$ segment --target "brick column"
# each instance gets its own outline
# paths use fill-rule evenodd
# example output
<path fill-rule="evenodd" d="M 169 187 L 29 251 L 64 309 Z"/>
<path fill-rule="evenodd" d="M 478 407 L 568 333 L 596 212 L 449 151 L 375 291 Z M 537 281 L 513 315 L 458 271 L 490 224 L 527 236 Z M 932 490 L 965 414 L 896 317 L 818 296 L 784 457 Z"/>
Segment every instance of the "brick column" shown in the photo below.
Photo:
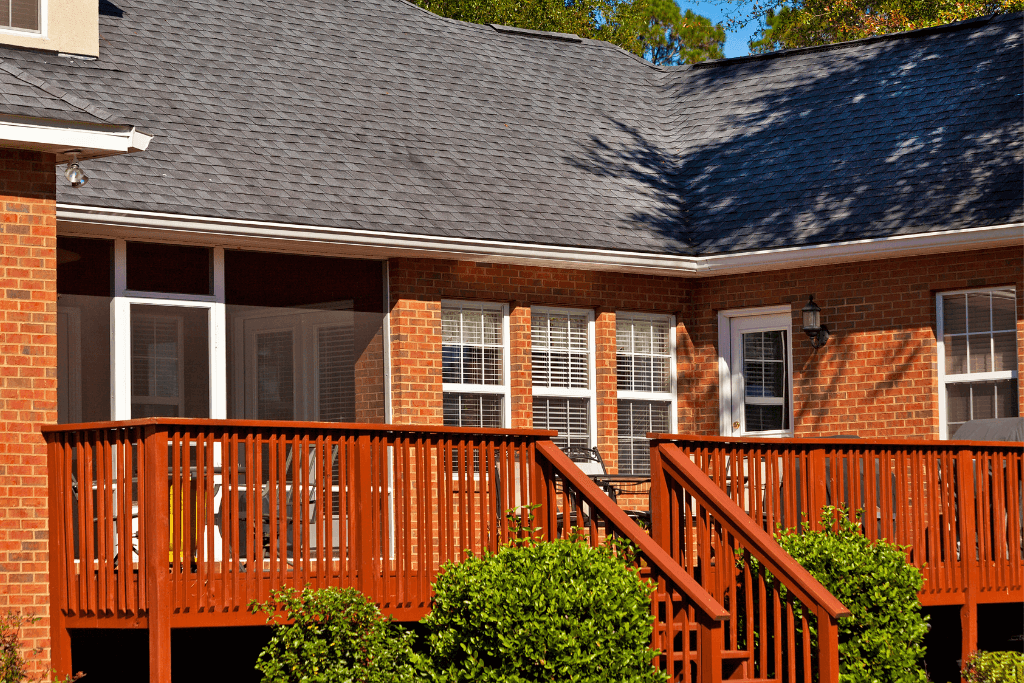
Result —
<path fill-rule="evenodd" d="M 398 424 L 443 425 L 443 401 L 441 367 L 441 306 L 439 300 L 403 299 L 394 299 L 391 309 L 391 360 L 392 422 Z"/>
<path fill-rule="evenodd" d="M 618 444 L 617 417 L 616 314 L 612 310 L 597 309 L 595 321 L 595 373 L 597 433 L 595 437 L 595 444 L 599 449 L 608 468 L 613 471 L 617 471 L 617 448 Z"/>
<path fill-rule="evenodd" d="M 36 675 L 49 671 L 50 649 L 46 449 L 39 427 L 56 422 L 57 414 L 55 158 L 51 154 L 0 149 L 0 361 L 0 612 L 15 610 L 42 618 L 22 631 L 22 642 Z"/>
<path fill-rule="evenodd" d="M 531 308 L 514 301 L 510 306 L 509 324 L 510 328 L 510 378 L 511 400 L 511 428 L 533 428 L 532 397 L 532 351 L 531 328 Z"/>

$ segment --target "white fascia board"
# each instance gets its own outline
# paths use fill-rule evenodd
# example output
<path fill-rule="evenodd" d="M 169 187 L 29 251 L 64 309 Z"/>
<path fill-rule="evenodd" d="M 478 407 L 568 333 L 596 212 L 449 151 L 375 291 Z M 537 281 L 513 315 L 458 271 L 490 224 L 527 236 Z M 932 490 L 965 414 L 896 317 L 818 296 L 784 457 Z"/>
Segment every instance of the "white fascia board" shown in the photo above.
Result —
<path fill-rule="evenodd" d="M 829 264 L 1024 245 L 1024 223 L 1018 223 L 832 244 L 700 257 L 483 240 L 346 228 L 202 217 L 65 204 L 57 204 L 58 229 L 61 234 L 163 241 L 199 245 L 385 259 L 399 257 L 480 260 L 549 267 L 638 273 L 679 277 L 704 277 Z"/>
<path fill-rule="evenodd" d="M 81 150 L 77 158 L 84 160 L 145 150 L 152 138 L 128 125 L 98 124 L 7 116 L 0 115 L 0 148 L 13 148 L 55 153 L 59 164 L 71 159 L 64 153 L 71 149 Z"/>

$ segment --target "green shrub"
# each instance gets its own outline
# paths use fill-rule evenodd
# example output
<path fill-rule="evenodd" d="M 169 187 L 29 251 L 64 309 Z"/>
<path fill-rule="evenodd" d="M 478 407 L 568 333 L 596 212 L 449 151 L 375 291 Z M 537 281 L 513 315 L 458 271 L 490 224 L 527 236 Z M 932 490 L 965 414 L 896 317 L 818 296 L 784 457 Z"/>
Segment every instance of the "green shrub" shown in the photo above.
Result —
<path fill-rule="evenodd" d="M 9 610 L 0 616 L 0 683 L 19 683 L 30 678 L 27 662 L 24 656 L 20 640 L 20 633 L 22 626 L 31 624 L 38 620 L 34 617 L 27 617 L 17 612 Z"/>
<path fill-rule="evenodd" d="M 447 564 L 436 582 L 432 611 L 423 621 L 429 634 L 430 652 L 438 680 L 512 683 L 571 681 L 575 683 L 651 683 L 664 681 L 666 676 L 651 665 L 655 651 L 649 648 L 653 619 L 650 613 L 652 585 L 640 579 L 636 570 L 624 561 L 622 546 L 593 547 L 570 540 L 547 543 L 519 542 L 496 553 Z"/>
<path fill-rule="evenodd" d="M 317 590 L 306 588 L 300 594 L 292 589 L 274 590 L 268 603 L 252 603 L 251 610 L 268 614 L 268 623 L 273 624 L 273 636 L 260 654 L 255 668 L 262 673 L 264 683 L 403 683 L 416 680 L 416 658 L 411 647 L 413 635 L 401 629 L 382 616 L 376 606 L 357 590 L 332 588 Z M 283 611 L 288 623 L 277 622 L 274 617 L 278 610 Z"/>
<path fill-rule="evenodd" d="M 1005 651 L 995 652 L 975 652 L 963 667 L 962 675 L 965 680 L 974 683 L 1024 683 L 1024 656 L 1021 652 Z"/>
<path fill-rule="evenodd" d="M 821 516 L 823 531 L 810 531 L 805 523 L 803 533 L 792 532 L 776 534 L 781 546 L 852 612 L 852 616 L 839 620 L 840 683 L 926 683 L 927 677 L 921 665 L 925 650 L 922 641 L 928 629 L 927 620 L 921 614 L 917 595 L 923 581 L 920 571 L 908 562 L 903 548 L 882 540 L 873 543 L 861 534 L 859 524 L 850 520 L 845 509 L 825 507 Z M 833 522 L 836 511 L 839 519 Z"/>

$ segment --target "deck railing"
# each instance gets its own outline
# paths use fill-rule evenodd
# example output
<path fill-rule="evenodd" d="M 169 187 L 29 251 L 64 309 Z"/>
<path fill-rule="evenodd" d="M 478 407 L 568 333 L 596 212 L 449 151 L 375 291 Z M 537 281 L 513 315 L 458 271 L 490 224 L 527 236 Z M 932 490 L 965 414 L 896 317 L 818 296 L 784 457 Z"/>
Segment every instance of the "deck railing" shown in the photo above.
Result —
<path fill-rule="evenodd" d="M 593 544 L 615 534 L 630 538 L 639 548 L 639 562 L 660 587 L 651 608 L 656 620 L 655 646 L 665 650 L 664 660 L 680 671 L 675 679 L 711 683 L 721 680 L 721 652 L 709 652 L 728 612 L 601 491 L 549 440 L 555 432 L 154 418 L 143 420 L 48 427 L 51 518 L 53 522 L 51 576 L 54 628 L 53 661 L 58 673 L 71 671 L 68 628 L 105 626 L 149 628 L 151 681 L 170 681 L 170 627 L 259 624 L 263 618 L 247 611 L 248 602 L 268 600 L 272 588 L 354 586 L 399 620 L 419 619 L 428 610 L 432 584 L 443 563 L 499 546 L 537 526 L 544 537 L 568 536 L 573 525 L 581 525 Z M 699 645 L 691 649 L 691 624 Z"/>

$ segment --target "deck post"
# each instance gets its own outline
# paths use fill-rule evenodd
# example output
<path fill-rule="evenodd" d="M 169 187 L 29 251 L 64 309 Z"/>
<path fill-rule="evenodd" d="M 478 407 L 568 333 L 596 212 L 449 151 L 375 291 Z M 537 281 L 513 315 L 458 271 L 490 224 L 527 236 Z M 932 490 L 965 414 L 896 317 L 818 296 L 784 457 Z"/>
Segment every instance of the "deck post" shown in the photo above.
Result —
<path fill-rule="evenodd" d="M 58 435 L 47 438 L 48 500 L 49 573 L 51 664 L 57 680 L 63 680 L 72 674 L 71 648 L 70 635 L 67 629 L 65 612 L 67 583 L 70 579 L 65 572 L 66 562 L 65 533 L 59 522 L 65 518 L 61 511 L 66 501 L 71 500 L 70 491 L 66 491 L 64 473 L 65 462 L 63 449 L 56 442 Z"/>
<path fill-rule="evenodd" d="M 671 548 L 669 536 L 669 526 L 666 522 L 669 497 L 667 479 L 664 472 L 660 452 L 661 441 L 651 439 L 650 444 L 650 469 L 651 479 L 650 502 L 651 524 L 651 536 L 659 546 L 666 549 Z"/>
<path fill-rule="evenodd" d="M 817 622 L 819 635 L 818 642 L 819 676 L 819 683 L 838 683 L 839 678 L 838 627 L 838 620 L 830 615 L 825 609 L 820 607 L 817 611 Z"/>
<path fill-rule="evenodd" d="M 698 683 L 721 683 L 723 679 L 722 654 L 724 646 L 724 632 L 723 623 L 705 615 L 700 615 L 698 626 L 698 649 L 699 653 L 698 666 Z"/>
<path fill-rule="evenodd" d="M 961 657 L 963 665 L 977 648 L 978 627 L 977 622 L 978 586 L 980 578 L 979 561 L 976 557 L 976 541 L 975 467 L 973 451 L 969 449 L 960 450 L 957 459 L 960 533 L 960 561 L 964 590 L 964 603 L 960 609 L 962 638 Z"/>
<path fill-rule="evenodd" d="M 148 608 L 149 674 L 150 683 L 171 683 L 171 636 L 170 621 L 172 606 L 171 601 L 169 564 L 168 560 L 170 544 L 169 522 L 168 449 L 168 433 L 165 428 L 153 425 L 145 427 L 144 452 L 139 456 L 140 468 L 145 471 L 140 475 L 140 484 L 144 484 L 140 496 L 144 496 L 145 560 L 147 564 L 147 578 L 146 593 Z"/>

